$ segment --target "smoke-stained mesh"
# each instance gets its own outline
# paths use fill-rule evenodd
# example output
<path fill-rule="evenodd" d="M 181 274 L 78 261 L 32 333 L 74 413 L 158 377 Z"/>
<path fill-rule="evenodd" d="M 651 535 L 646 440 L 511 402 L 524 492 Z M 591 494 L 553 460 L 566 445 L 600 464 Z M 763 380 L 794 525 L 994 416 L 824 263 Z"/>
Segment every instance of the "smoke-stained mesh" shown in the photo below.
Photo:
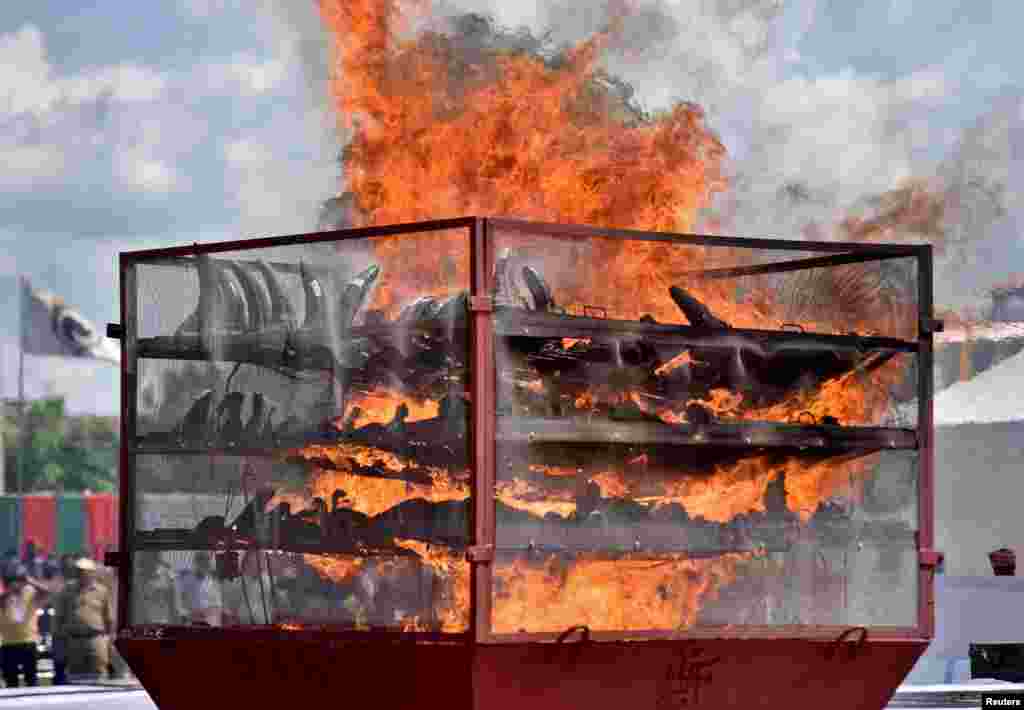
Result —
<path fill-rule="evenodd" d="M 135 587 L 135 624 L 279 624 L 463 632 L 469 623 L 468 570 L 464 558 L 469 539 L 470 502 L 468 377 L 468 230 L 462 229 L 144 261 L 137 266 L 138 294 L 136 434 L 132 447 L 136 538 L 142 578 L 156 580 Z M 173 587 L 201 589 L 221 599 L 220 611 L 200 614 L 162 611 L 141 595 L 162 585 L 164 561 Z M 196 564 L 216 567 L 217 585 L 196 586 Z M 262 574 L 271 576 L 278 588 L 254 601 Z"/>
<path fill-rule="evenodd" d="M 510 230 L 500 223 L 492 229 L 496 388 L 496 560 L 493 567 L 492 632 L 558 632 L 582 624 L 596 631 L 666 631 L 704 626 L 847 625 L 912 626 L 916 624 L 917 294 L 915 259 L 864 259 L 859 255 L 688 245 L 676 243 L 530 233 L 529 225 Z"/>
<path fill-rule="evenodd" d="M 551 467 L 533 463 L 529 456 L 512 466 L 506 457 L 497 482 L 497 558 L 495 562 L 492 619 L 494 633 L 557 632 L 582 623 L 594 630 L 684 630 L 699 626 L 851 625 L 911 627 L 917 622 L 917 452 L 891 451 L 843 461 L 820 462 L 759 456 L 702 470 L 677 467 L 657 470 L 635 459 L 618 468 L 594 448 L 573 467 Z"/>
<path fill-rule="evenodd" d="M 645 320 L 657 323 L 700 326 L 722 324 L 735 328 L 780 330 L 838 335 L 855 334 L 912 339 L 917 337 L 918 282 L 916 258 L 908 257 L 878 259 L 875 255 L 697 245 L 665 241 L 543 234 L 524 226 L 515 230 L 500 224 L 493 229 L 493 251 L 498 271 L 495 287 L 498 300 L 556 314 L 583 315 L 612 320 Z"/>

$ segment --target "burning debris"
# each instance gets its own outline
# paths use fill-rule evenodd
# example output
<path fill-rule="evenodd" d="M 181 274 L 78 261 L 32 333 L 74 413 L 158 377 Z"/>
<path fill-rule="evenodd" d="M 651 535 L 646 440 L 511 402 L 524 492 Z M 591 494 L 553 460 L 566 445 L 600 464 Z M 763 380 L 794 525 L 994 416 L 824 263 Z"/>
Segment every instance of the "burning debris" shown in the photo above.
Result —
<path fill-rule="evenodd" d="M 877 375 L 915 345 L 894 338 L 735 327 L 686 287 L 671 284 L 660 297 L 677 310 L 671 321 L 662 307 L 628 320 L 610 309 L 578 305 L 520 248 L 499 253 L 493 275 L 497 435 L 495 632 L 545 627 L 547 617 L 526 623 L 522 610 L 549 600 L 553 617 L 570 621 L 579 611 L 577 585 L 600 581 L 611 606 L 587 622 L 593 629 L 618 628 L 648 564 L 659 581 L 639 586 L 656 596 L 628 629 L 697 623 L 701 603 L 711 603 L 747 560 L 790 553 L 793 529 L 805 527 L 830 544 L 849 544 L 850 511 L 827 502 L 837 495 L 853 500 L 876 464 L 871 452 L 917 447 L 915 432 L 868 426 L 887 380 Z M 244 508 L 235 515 L 208 515 L 189 529 L 157 529 L 139 534 L 151 542 L 198 549 L 287 551 L 324 578 L 367 586 L 378 568 L 356 560 L 389 559 L 399 578 L 429 568 L 437 591 L 404 611 L 403 628 L 435 628 L 437 599 L 468 599 L 466 570 L 457 562 L 471 544 L 469 353 L 469 296 L 466 290 L 375 301 L 373 286 L 388 287 L 393 265 L 385 258 L 337 284 L 329 272 L 299 263 L 300 292 L 273 285 L 288 263 L 245 263 L 206 256 L 178 263 L 200 270 L 198 307 L 174 335 L 140 339 L 137 350 L 145 357 L 228 359 L 278 372 L 312 367 L 326 372 L 338 414 L 314 420 L 256 392 L 231 391 L 230 382 L 200 393 L 174 429 L 140 437 L 141 450 L 174 452 L 211 449 L 242 456 L 268 456 L 311 473 L 303 491 L 282 489 L 270 479 L 229 483 L 242 492 Z M 449 607 L 443 629 L 466 620 L 467 608 Z M 784 480 L 782 507 L 769 509 L 770 490 Z M 364 588 L 360 608 L 390 607 Z M 253 282 L 233 290 L 230 277 L 248 268 Z"/>

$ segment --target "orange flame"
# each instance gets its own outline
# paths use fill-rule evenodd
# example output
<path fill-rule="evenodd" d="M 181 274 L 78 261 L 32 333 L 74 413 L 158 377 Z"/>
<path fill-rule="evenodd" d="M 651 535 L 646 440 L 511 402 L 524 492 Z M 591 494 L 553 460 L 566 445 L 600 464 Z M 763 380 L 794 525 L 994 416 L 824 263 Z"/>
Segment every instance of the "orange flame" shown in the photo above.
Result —
<path fill-rule="evenodd" d="M 519 560 L 495 566 L 497 585 L 493 610 L 493 629 L 497 633 L 560 631 L 583 623 L 593 631 L 616 630 L 684 629 L 692 626 L 702 605 L 718 597 L 718 590 L 736 580 L 738 565 L 752 556 L 748 553 L 728 553 L 712 559 L 693 559 L 678 555 L 661 560 L 623 558 L 617 559 L 582 558 L 567 564 L 554 555 L 539 564 Z"/>
<path fill-rule="evenodd" d="M 600 53 L 614 37 L 614 27 L 572 47 L 556 67 L 526 53 L 492 52 L 477 63 L 457 61 L 455 44 L 436 34 L 407 35 L 428 4 L 423 0 L 320 0 L 321 14 L 336 43 L 336 69 L 332 87 L 341 123 L 352 137 L 343 159 L 347 185 L 356 197 L 356 226 L 429 220 L 473 214 L 509 214 L 528 219 L 661 231 L 690 231 L 715 194 L 725 188 L 722 145 L 705 124 L 700 107 L 681 103 L 654 120 L 629 120 L 595 80 Z M 682 628 L 695 623 L 698 607 L 735 579 L 744 555 L 727 554 L 711 561 L 677 557 L 662 561 L 582 559 L 568 566 L 553 558 L 542 566 L 519 561 L 494 567 L 503 588 L 494 601 L 495 631 L 550 630 L 585 623 L 594 629 Z M 667 294 L 671 285 L 683 285 L 719 317 L 740 328 L 781 327 L 771 294 L 766 288 L 737 303 L 735 281 L 695 281 L 692 272 L 750 259 L 747 252 L 663 243 L 601 239 L 586 240 L 582 259 L 569 258 L 577 243 L 501 234 L 502 246 L 529 245 L 531 253 L 559 267 L 549 275 L 555 301 L 562 305 L 599 304 L 611 318 L 637 320 L 646 315 L 666 324 L 686 321 Z M 820 502 L 840 492 L 851 494 L 871 461 L 771 465 L 760 457 L 721 467 L 699 479 L 665 478 L 651 500 L 655 503 L 679 502 L 692 515 L 719 522 L 762 509 L 769 482 L 785 473 L 787 505 L 806 520 Z M 383 271 L 371 306 L 393 318 L 410 299 L 422 296 L 444 297 L 469 288 L 469 256 L 463 231 L 373 239 L 374 258 Z M 306 458 L 327 457 L 337 470 L 319 469 L 309 493 L 327 498 L 336 487 L 348 491 L 355 509 L 372 516 L 408 499 L 459 500 L 470 495 L 466 477 L 431 469 L 434 486 L 358 476 L 353 468 L 374 463 L 399 473 L 406 465 L 393 454 L 348 445 L 305 448 Z M 870 374 L 842 377 L 771 407 L 759 407 L 739 394 L 717 389 L 699 403 L 720 417 L 789 421 L 800 412 L 833 416 L 845 424 L 874 422 L 899 371 L 892 362 Z M 567 488 L 553 492 L 534 482 L 514 478 L 498 482 L 497 497 L 508 506 L 540 515 L 552 512 L 568 517 L 575 509 L 575 497 Z M 907 318 L 901 303 L 880 309 L 861 308 L 831 321 L 812 309 L 795 320 L 818 331 L 883 330 L 892 335 Z M 635 393 L 596 386 L 574 396 L 577 410 L 593 410 L 603 401 L 630 401 L 670 422 L 685 422 L 685 413 Z M 406 542 L 422 559 L 454 578 L 460 615 L 468 608 L 468 572 L 445 551 Z M 638 492 L 634 472 L 648 468 L 643 455 L 621 470 L 590 474 L 605 498 Z M 400 398 L 395 393 L 374 393 L 359 400 L 364 412 L 356 424 L 391 421 Z M 880 229 L 878 223 L 847 223 L 844 228 L 867 241 Z M 660 377 L 694 362 L 687 352 L 657 368 Z M 435 402 L 408 403 L 412 419 L 435 416 Z M 533 474 L 578 476 L 577 470 L 551 467 Z M 839 274 L 849 282 L 859 273 L 852 266 Z M 527 382 L 532 391 L 543 391 L 543 381 Z M 326 574 L 352 575 L 343 565 Z M 563 348 L 584 341 L 566 337 Z M 420 620 L 408 619 L 408 628 L 419 628 Z"/>

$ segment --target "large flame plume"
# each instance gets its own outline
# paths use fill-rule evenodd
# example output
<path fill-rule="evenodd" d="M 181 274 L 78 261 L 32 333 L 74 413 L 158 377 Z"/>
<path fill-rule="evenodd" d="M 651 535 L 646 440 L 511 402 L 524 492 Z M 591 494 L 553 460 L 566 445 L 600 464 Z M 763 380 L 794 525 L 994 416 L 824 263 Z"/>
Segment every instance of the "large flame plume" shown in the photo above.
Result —
<path fill-rule="evenodd" d="M 607 84 L 599 65 L 602 53 L 616 38 L 616 14 L 608 29 L 556 55 L 484 46 L 468 53 L 452 35 L 415 29 L 430 21 L 426 0 L 320 0 L 321 14 L 335 41 L 335 74 L 331 85 L 341 126 L 350 138 L 342 159 L 347 189 L 354 195 L 353 227 L 480 214 L 644 230 L 684 232 L 697 228 L 699 215 L 727 185 L 723 175 L 724 149 L 695 104 L 681 103 L 655 117 L 646 116 Z M 790 291 L 847 295 L 850 307 L 824 309 L 815 301 L 796 302 L 786 312 L 773 289 L 755 287 L 738 301 L 736 281 L 695 279 L 693 271 L 751 261 L 751 252 L 610 239 L 542 241 L 512 234 L 500 236 L 504 247 L 529 246 L 533 257 L 564 267 L 548 275 L 557 302 L 567 305 L 598 304 L 613 318 L 635 320 L 648 315 L 665 324 L 686 322 L 667 294 L 671 285 L 684 285 L 720 318 L 739 328 L 777 328 L 789 320 L 819 332 L 869 331 L 913 337 L 912 303 L 856 265 L 833 271 L 824 280 L 793 283 Z M 495 631 L 550 630 L 585 623 L 594 629 L 682 628 L 695 623 L 700 606 L 733 580 L 749 553 L 729 553 L 710 561 L 678 557 L 661 561 L 587 559 L 498 565 L 494 617 Z M 721 523 L 764 507 L 765 492 L 773 479 L 785 475 L 787 507 L 805 520 L 831 495 L 854 495 L 872 460 L 772 465 L 760 457 L 722 466 L 699 480 L 666 475 L 656 491 L 637 489 L 632 471 L 647 467 L 641 456 L 622 469 L 589 473 L 605 498 L 632 496 L 659 506 L 679 502 L 691 516 Z M 373 239 L 374 260 L 383 270 L 371 307 L 393 318 L 412 297 L 450 295 L 469 288 L 469 257 L 463 233 L 438 232 L 407 237 Z M 303 456 L 331 460 L 332 468 L 319 468 L 308 493 L 327 499 L 336 488 L 347 491 L 351 508 L 373 516 L 407 499 L 460 500 L 470 495 L 465 473 L 431 470 L 432 485 L 358 476 L 352 466 L 374 463 L 399 473 L 408 464 L 395 455 L 348 445 L 305 448 Z M 701 403 L 721 418 L 791 421 L 802 411 L 848 424 L 874 423 L 887 406 L 887 392 L 904 371 L 896 359 L 866 374 L 838 378 L 772 407 L 759 407 L 736 392 L 714 391 Z M 468 567 L 452 553 L 408 540 L 403 544 L 452 583 L 457 608 L 444 618 L 445 630 L 463 630 L 469 605 Z M 498 482 L 498 500 L 518 510 L 569 517 L 577 506 L 571 493 L 552 493 L 534 482 L 518 478 Z M 397 392 L 374 392 L 361 398 L 362 423 L 388 423 L 400 402 L 409 405 L 412 420 L 436 415 L 436 407 Z M 857 239 L 872 240 L 886 233 L 885 215 L 876 220 L 847 221 L 842 227 Z M 314 565 L 325 576 L 345 580 L 360 572 L 359 562 L 321 558 Z M 928 226 L 935 220 L 931 203 L 911 200 L 908 210 L 893 209 L 893 220 L 909 215 Z M 671 423 L 686 420 L 679 408 L 661 407 L 635 394 L 636 404 Z M 577 397 L 578 408 L 597 406 L 603 395 L 597 387 Z M 659 377 L 693 361 L 685 352 L 659 370 Z M 548 469 L 543 475 L 579 474 Z"/>

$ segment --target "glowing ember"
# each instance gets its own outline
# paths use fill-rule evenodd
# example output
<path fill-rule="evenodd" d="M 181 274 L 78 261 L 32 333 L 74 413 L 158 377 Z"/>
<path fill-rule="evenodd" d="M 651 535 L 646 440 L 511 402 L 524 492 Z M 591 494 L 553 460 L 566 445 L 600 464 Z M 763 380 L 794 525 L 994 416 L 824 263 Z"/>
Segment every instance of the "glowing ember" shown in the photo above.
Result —
<path fill-rule="evenodd" d="M 356 557 L 330 556 L 306 554 L 302 556 L 306 563 L 320 574 L 320 576 L 335 583 L 342 583 L 350 580 L 359 574 L 364 567 L 365 559 Z"/>
<path fill-rule="evenodd" d="M 378 390 L 371 392 L 355 392 L 350 396 L 348 409 L 345 416 L 340 421 L 345 422 L 355 408 L 359 407 L 359 416 L 350 421 L 352 426 L 361 427 L 371 423 L 387 424 L 393 420 L 400 405 L 404 404 L 408 411 L 406 421 L 411 422 L 437 417 L 439 413 L 439 402 L 432 400 L 417 401 L 401 394 L 385 390 Z"/>
<path fill-rule="evenodd" d="M 694 359 L 687 350 L 669 360 L 655 369 L 655 375 L 660 377 L 667 375 L 679 368 L 693 363 Z"/>
<path fill-rule="evenodd" d="M 569 517 L 576 509 L 575 497 L 572 492 L 566 491 L 554 494 L 522 479 L 517 478 L 507 481 L 498 481 L 496 485 L 496 496 L 498 500 L 512 508 L 528 512 L 541 518 L 550 513 L 554 513 L 565 518 Z"/>
<path fill-rule="evenodd" d="M 363 475 L 357 472 L 357 467 L 378 466 L 398 474 L 406 469 L 406 464 L 394 454 L 371 447 L 353 444 L 340 444 L 331 446 L 311 445 L 295 452 L 307 460 L 329 460 L 334 468 L 314 467 L 314 474 L 307 497 L 295 496 L 302 505 L 308 505 L 313 496 L 328 501 L 337 490 L 345 492 L 344 506 L 370 516 L 379 514 L 405 501 L 420 498 L 435 502 L 466 499 L 469 495 L 469 484 L 453 477 L 444 469 L 427 467 L 431 480 L 430 484 L 409 482 L 395 478 L 382 478 Z"/>

